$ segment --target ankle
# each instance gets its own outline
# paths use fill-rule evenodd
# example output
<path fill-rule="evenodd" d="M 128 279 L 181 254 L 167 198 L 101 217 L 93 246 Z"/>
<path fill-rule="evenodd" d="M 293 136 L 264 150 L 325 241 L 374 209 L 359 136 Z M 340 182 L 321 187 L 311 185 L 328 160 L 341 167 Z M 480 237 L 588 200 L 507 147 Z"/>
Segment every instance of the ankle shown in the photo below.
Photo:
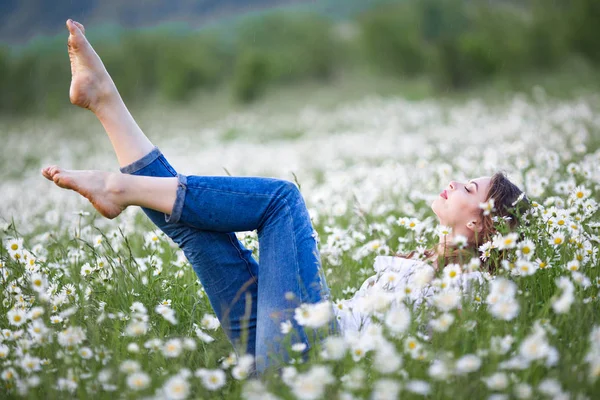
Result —
<path fill-rule="evenodd" d="M 127 189 L 127 184 L 125 181 L 126 175 L 116 173 L 108 172 L 105 181 L 105 189 L 106 193 L 112 196 L 118 200 L 125 200 L 128 192 Z"/>
<path fill-rule="evenodd" d="M 103 79 L 99 85 L 99 88 L 96 100 L 92 106 L 91 104 L 90 110 L 99 118 L 103 118 L 115 113 L 123 103 L 118 91 L 111 78 L 108 76 Z"/>

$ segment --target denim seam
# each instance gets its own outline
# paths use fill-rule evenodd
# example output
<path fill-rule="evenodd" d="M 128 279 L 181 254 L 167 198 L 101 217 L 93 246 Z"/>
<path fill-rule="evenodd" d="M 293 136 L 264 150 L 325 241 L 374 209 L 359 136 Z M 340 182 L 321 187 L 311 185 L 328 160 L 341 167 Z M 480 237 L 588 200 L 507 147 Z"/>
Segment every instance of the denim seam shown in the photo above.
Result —
<path fill-rule="evenodd" d="M 297 257 L 294 257 L 295 261 L 296 271 L 296 281 L 297 289 L 300 294 L 301 298 L 301 304 L 304 303 L 304 296 L 309 300 L 307 291 L 306 295 L 302 292 L 302 288 L 300 283 L 302 280 L 302 285 L 306 288 L 307 285 L 305 283 L 302 279 L 299 270 L 300 268 Z M 294 218 L 292 213 L 287 198 L 280 196 L 276 196 L 281 198 L 285 205 L 285 207 L 292 221 L 292 228 L 293 227 Z M 309 350 L 313 347 L 310 340 L 307 332 L 305 330 L 304 334 L 306 342 L 306 348 L 303 354 L 307 354 Z M 294 254 L 298 254 L 296 232 L 292 229 L 294 232 L 292 242 Z M 302 335 L 299 331 L 300 337 L 302 337 Z"/>
<path fill-rule="evenodd" d="M 238 253 L 239 257 L 243 260 L 250 275 L 258 283 L 258 279 L 254 275 L 251 270 L 249 266 L 249 263 L 247 259 L 243 257 L 239 247 L 240 246 L 236 244 L 230 234 L 228 237 L 231 243 L 235 248 Z M 233 235 L 235 236 L 235 232 Z"/>
<path fill-rule="evenodd" d="M 172 172 L 174 171 L 173 167 L 168 164 L 164 158 L 158 158 L 158 159 L 163 165 L 168 172 L 174 177 L 178 175 L 177 172 Z"/>
<path fill-rule="evenodd" d="M 234 194 L 238 194 L 246 196 L 272 197 L 272 194 L 266 193 L 252 193 L 240 192 L 231 190 L 227 190 L 212 188 L 208 188 L 203 186 L 191 185 L 187 185 L 189 188 L 206 190 L 211 191 Z M 277 194 L 276 198 L 281 198 L 282 196 Z"/>
<path fill-rule="evenodd" d="M 213 188 L 208 188 L 203 186 L 191 185 L 188 184 L 187 187 L 190 188 L 216 192 L 232 194 L 236 194 L 246 196 L 256 196 L 266 198 L 273 198 L 273 195 L 268 193 L 262 194 L 264 193 L 249 193 L 241 192 L 230 190 L 225 190 Z M 274 197 L 276 200 L 281 199 L 285 201 L 282 195 L 279 194 Z M 287 206 L 287 200 L 286 202 L 286 208 Z M 262 222 L 260 225 L 263 226 Z"/>
<path fill-rule="evenodd" d="M 178 184 L 177 186 L 176 197 L 171 214 L 165 214 L 165 222 L 174 224 L 179 222 L 182 214 L 185 198 L 187 187 L 187 177 L 181 174 L 177 174 Z"/>
<path fill-rule="evenodd" d="M 121 172 L 127 174 L 133 174 L 146 167 L 162 155 L 161 151 L 155 146 L 151 151 L 139 159 L 119 169 Z"/>
<path fill-rule="evenodd" d="M 301 298 L 300 299 L 303 304 L 305 296 L 300 286 L 300 282 L 301 278 L 300 276 L 299 265 L 297 260 L 295 257 L 295 269 L 297 289 L 300 294 Z M 291 212 L 287 199 L 281 195 L 276 195 L 274 199 L 280 200 L 284 202 L 286 211 L 289 215 L 292 220 L 292 225 L 294 219 Z M 293 234 L 292 242 L 294 254 L 297 254 L 297 246 L 296 233 Z M 268 195 L 260 195 L 264 197 L 268 197 Z M 243 194 L 242 192 L 238 194 Z"/>
<path fill-rule="evenodd" d="M 293 241 L 292 239 L 294 253 L 296 257 L 294 257 L 295 263 L 295 268 L 297 288 L 299 293 L 300 293 L 301 299 L 300 299 L 303 304 L 304 300 L 304 294 L 302 293 L 302 289 L 300 285 L 301 278 L 299 269 L 299 265 L 297 257 L 298 251 L 297 248 L 297 242 L 296 233 L 294 232 L 293 237 Z M 285 203 L 285 207 L 287 212 L 292 220 L 292 231 L 294 231 L 293 227 L 294 218 L 288 203 L 287 199 L 281 196 L 276 196 L 279 198 Z M 302 283 L 305 287 L 304 282 Z"/>

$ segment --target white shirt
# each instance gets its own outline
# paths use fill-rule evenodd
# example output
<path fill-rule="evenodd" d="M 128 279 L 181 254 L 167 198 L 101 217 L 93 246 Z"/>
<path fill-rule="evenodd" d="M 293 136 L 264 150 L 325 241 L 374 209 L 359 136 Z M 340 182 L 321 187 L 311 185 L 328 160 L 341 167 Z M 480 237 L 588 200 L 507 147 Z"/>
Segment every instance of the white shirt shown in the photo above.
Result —
<path fill-rule="evenodd" d="M 434 294 L 441 290 L 439 287 L 431 284 L 435 272 L 433 267 L 422 261 L 393 256 L 377 256 L 374 263 L 375 274 L 366 280 L 352 298 L 343 300 L 334 305 L 334 312 L 342 333 L 347 334 L 360 331 L 372 323 L 372 316 L 380 318 L 384 316 L 383 311 L 401 302 L 417 307 L 424 301 L 429 302 Z M 464 291 L 469 290 L 473 281 L 484 282 L 483 276 L 479 271 L 474 272 L 464 272 L 458 275 L 448 286 Z"/>

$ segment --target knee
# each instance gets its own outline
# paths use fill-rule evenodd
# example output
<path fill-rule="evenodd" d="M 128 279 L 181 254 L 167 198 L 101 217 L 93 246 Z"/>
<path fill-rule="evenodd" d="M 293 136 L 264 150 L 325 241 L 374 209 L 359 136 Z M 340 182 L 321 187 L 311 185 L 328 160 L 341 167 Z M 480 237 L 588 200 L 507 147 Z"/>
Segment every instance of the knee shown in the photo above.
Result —
<path fill-rule="evenodd" d="M 271 182 L 271 199 L 261 222 L 260 226 L 263 227 L 274 222 L 279 220 L 281 216 L 289 215 L 296 223 L 305 219 L 309 219 L 305 204 L 301 194 L 297 186 L 293 183 L 289 181 L 276 179 Z"/>
<path fill-rule="evenodd" d="M 281 199 L 285 199 L 288 203 L 289 206 L 294 205 L 299 202 L 303 202 L 303 199 L 299 189 L 293 182 L 285 180 L 276 180 L 277 190 L 276 188 L 277 197 Z"/>

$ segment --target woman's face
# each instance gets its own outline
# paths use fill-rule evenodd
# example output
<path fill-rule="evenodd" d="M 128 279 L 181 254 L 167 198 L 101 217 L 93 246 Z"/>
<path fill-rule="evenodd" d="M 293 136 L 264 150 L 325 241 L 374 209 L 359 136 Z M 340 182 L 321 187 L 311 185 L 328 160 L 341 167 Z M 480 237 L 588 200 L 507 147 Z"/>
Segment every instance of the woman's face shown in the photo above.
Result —
<path fill-rule="evenodd" d="M 490 187 L 491 177 L 482 177 L 465 182 L 461 182 L 451 181 L 449 184 L 432 203 L 432 209 L 439 219 L 441 224 L 452 228 L 453 236 L 458 235 L 466 236 L 469 240 L 473 238 L 475 232 L 481 229 L 481 210 L 479 204 L 485 202 Z"/>

